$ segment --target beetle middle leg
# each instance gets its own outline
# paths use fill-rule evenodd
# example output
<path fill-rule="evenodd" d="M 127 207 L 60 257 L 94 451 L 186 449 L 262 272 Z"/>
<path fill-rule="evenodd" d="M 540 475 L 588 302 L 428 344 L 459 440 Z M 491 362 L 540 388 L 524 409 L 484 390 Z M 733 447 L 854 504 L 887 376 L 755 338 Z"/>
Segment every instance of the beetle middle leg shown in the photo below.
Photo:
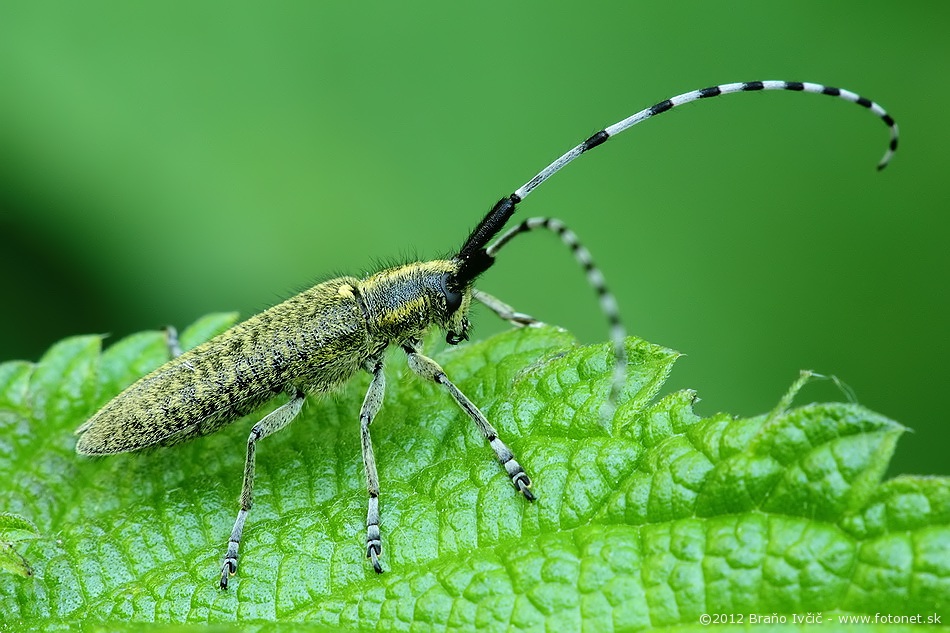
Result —
<path fill-rule="evenodd" d="M 371 559 L 375 571 L 379 574 L 383 571 L 379 561 L 381 553 L 381 537 L 379 525 L 379 484 L 369 427 L 381 407 L 385 389 L 385 379 L 382 359 L 372 358 L 366 362 L 365 369 L 371 373 L 373 377 L 366 394 L 360 412 L 361 444 L 369 498 L 366 524 L 367 530 L 367 558 Z"/>
<path fill-rule="evenodd" d="M 439 364 L 419 352 L 419 341 L 403 346 L 410 369 L 418 375 L 444 387 L 464 412 L 472 419 L 488 441 L 499 462 L 505 470 L 515 488 L 531 502 L 536 497 L 530 490 L 531 480 L 506 444 L 498 437 L 497 432 L 484 415 L 448 378 Z"/>
<path fill-rule="evenodd" d="M 222 566 L 220 585 L 221 589 L 227 589 L 229 576 L 236 574 L 238 562 L 238 551 L 247 514 L 252 504 L 252 496 L 255 462 L 256 442 L 286 427 L 300 412 L 304 399 L 304 394 L 298 392 L 288 401 L 260 420 L 252 429 L 249 435 L 239 511 L 229 540 L 226 554 Z"/>

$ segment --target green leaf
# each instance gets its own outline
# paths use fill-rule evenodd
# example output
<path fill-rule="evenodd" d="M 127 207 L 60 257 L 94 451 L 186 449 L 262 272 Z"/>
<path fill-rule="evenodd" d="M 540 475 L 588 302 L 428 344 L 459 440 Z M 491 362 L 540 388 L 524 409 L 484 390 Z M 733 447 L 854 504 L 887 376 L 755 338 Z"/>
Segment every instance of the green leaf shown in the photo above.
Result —
<path fill-rule="evenodd" d="M 13 514 L 0 512 L 0 572 L 10 573 L 25 577 L 32 576 L 31 566 L 25 558 L 16 551 L 14 542 L 32 538 L 38 535 L 37 529 L 30 521 Z"/>
<path fill-rule="evenodd" d="M 0 575 L 0 630 L 8 626 L 58 630 L 81 620 L 86 631 L 142 629 L 122 622 L 170 624 L 150 630 L 177 631 L 176 623 L 241 622 L 261 631 L 289 630 L 276 623 L 307 623 L 297 630 L 371 629 L 400 630 L 700 630 L 704 614 L 744 618 L 746 626 L 786 621 L 775 630 L 803 630 L 807 625 L 792 618 L 820 614 L 823 619 L 869 615 L 870 621 L 847 630 L 877 630 L 874 615 L 950 615 L 950 480 L 912 475 L 881 481 L 903 426 L 854 404 L 815 404 L 788 408 L 800 381 L 772 413 L 747 419 L 695 415 L 692 391 L 661 393 L 678 353 L 630 337 L 628 381 L 612 420 L 599 413 L 611 383 L 609 345 L 580 346 L 563 330 L 546 327 L 516 330 L 434 355 L 452 379 L 487 414 L 534 480 L 535 504 L 518 497 L 478 430 L 436 385 L 424 383 L 409 372 L 400 353 L 388 357 L 388 385 L 383 409 L 371 428 L 380 472 L 384 575 L 375 575 L 365 558 L 366 496 L 357 417 L 369 377 L 360 375 L 336 396 L 309 399 L 299 420 L 258 446 L 255 500 L 242 541 L 240 568 L 227 593 L 217 589 L 217 575 L 237 506 L 248 429 L 261 413 L 235 423 L 216 434 L 169 448 L 96 460 L 75 455 L 73 430 L 120 389 L 168 358 L 164 332 L 135 334 L 100 352 L 100 337 L 76 337 L 57 344 L 37 363 L 0 364 L 0 509 L 0 543 L 15 543 L 3 526 L 26 526 L 32 538 L 16 542 L 17 554 L 29 560 L 34 576 Z M 231 325 L 234 315 L 212 315 L 182 333 L 182 345 L 191 346 Z"/>

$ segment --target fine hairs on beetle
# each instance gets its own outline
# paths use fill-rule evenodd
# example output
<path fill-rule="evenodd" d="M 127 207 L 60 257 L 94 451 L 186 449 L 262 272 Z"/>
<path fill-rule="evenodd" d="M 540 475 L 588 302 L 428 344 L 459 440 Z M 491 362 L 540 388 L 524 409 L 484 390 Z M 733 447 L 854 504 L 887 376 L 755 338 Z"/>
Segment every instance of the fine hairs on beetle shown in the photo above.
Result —
<path fill-rule="evenodd" d="M 436 362 L 422 353 L 422 336 L 434 326 L 446 332 L 446 342 L 455 345 L 468 338 L 470 305 L 474 299 L 517 327 L 540 322 L 473 286 L 477 278 L 494 264 L 497 252 L 515 236 L 540 228 L 554 232 L 573 254 L 599 298 L 600 306 L 609 323 L 614 355 L 612 386 L 603 414 L 609 415 L 624 383 L 627 364 L 624 345 L 626 335 L 615 300 L 588 251 L 562 222 L 551 218 L 528 218 L 495 239 L 519 205 L 533 190 L 574 159 L 642 121 L 694 101 L 732 93 L 768 90 L 797 91 L 833 96 L 867 108 L 889 127 L 891 141 L 877 169 L 886 167 L 897 147 L 898 128 L 891 116 L 876 103 L 850 91 L 813 83 L 781 81 L 757 81 L 718 85 L 668 98 L 592 135 L 550 164 L 516 191 L 498 201 L 472 231 L 454 258 L 408 263 L 361 278 L 343 276 L 319 284 L 239 324 L 195 348 L 181 352 L 172 328 L 168 328 L 171 359 L 124 390 L 78 428 L 77 454 L 102 455 L 135 451 L 151 446 L 170 445 L 213 432 L 256 409 L 279 394 L 289 399 L 254 425 L 248 438 L 239 509 L 220 570 L 220 587 L 224 590 L 237 570 L 239 546 L 252 499 L 257 442 L 289 425 L 301 410 L 306 394 L 326 393 L 338 388 L 362 369 L 372 376 L 359 415 L 362 454 L 369 498 L 366 525 L 366 555 L 376 572 L 381 574 L 380 489 L 369 426 L 381 408 L 385 386 L 383 361 L 385 349 L 394 345 L 405 351 L 409 368 L 420 377 L 440 385 L 480 430 L 516 491 L 532 502 L 535 497 L 528 474 L 477 406 L 461 392 Z"/>

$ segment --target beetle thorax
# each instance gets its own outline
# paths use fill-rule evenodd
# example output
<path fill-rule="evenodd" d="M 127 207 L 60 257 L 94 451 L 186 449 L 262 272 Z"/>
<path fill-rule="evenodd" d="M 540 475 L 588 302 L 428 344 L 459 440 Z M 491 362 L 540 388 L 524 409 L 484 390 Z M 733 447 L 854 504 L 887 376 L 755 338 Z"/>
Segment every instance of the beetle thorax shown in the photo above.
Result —
<path fill-rule="evenodd" d="M 462 302 L 453 306 L 450 297 L 452 293 L 446 289 L 447 281 L 458 271 L 458 263 L 452 260 L 435 260 L 427 262 L 416 262 L 384 270 L 361 281 L 357 287 L 364 304 L 369 332 L 373 336 L 396 344 L 421 337 L 425 332 L 434 326 L 464 335 L 468 327 L 467 315 L 470 303 L 470 291 L 467 287 L 461 291 Z"/>

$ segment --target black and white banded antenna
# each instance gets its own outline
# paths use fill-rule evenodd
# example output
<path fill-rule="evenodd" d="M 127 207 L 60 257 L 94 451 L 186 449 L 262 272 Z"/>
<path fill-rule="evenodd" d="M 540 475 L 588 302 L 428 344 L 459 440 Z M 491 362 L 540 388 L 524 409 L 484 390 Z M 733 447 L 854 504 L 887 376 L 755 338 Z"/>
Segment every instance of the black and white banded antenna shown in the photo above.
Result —
<path fill-rule="evenodd" d="M 806 92 L 836 97 L 867 108 L 888 126 L 890 134 L 889 144 L 877 166 L 878 170 L 885 169 L 898 147 L 898 127 L 894 120 L 879 104 L 851 91 L 815 83 L 782 81 L 754 81 L 718 85 L 677 95 L 638 112 L 594 134 L 558 158 L 510 195 L 498 201 L 472 232 L 454 259 L 461 263 L 454 283 L 459 287 L 465 287 L 493 265 L 497 251 L 516 235 L 538 228 L 544 228 L 555 232 L 572 251 L 587 275 L 588 281 L 598 294 L 602 311 L 610 324 L 610 334 L 615 356 L 615 366 L 611 402 L 615 402 L 625 380 L 626 355 L 624 345 L 626 334 L 615 299 L 606 286 L 603 276 L 594 263 L 589 251 L 581 245 L 574 233 L 558 220 L 547 218 L 531 218 L 512 228 L 489 246 L 489 242 L 498 234 L 513 214 L 517 205 L 533 191 L 561 169 L 584 153 L 602 144 L 614 136 L 650 118 L 691 102 L 733 93 L 772 90 Z"/>

